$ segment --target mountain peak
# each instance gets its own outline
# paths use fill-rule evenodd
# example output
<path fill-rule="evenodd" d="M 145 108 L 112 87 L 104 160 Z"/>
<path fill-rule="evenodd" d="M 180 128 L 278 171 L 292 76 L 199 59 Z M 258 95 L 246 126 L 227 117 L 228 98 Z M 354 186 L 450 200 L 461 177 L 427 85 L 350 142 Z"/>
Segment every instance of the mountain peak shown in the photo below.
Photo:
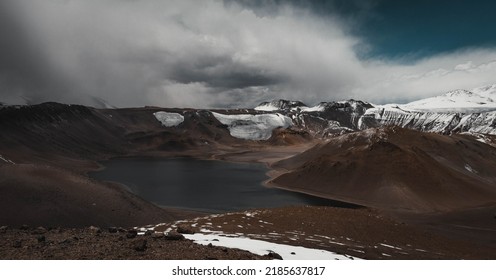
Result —
<path fill-rule="evenodd" d="M 419 100 L 402 105 L 399 107 L 411 110 L 415 110 L 437 112 L 474 112 L 482 110 L 488 110 L 496 108 L 496 103 L 493 99 L 496 95 L 491 96 L 488 92 L 492 87 L 491 86 L 485 87 L 486 91 L 482 90 L 482 88 L 476 89 L 477 92 L 461 89 L 453 90 L 441 95 Z"/>
<path fill-rule="evenodd" d="M 306 107 L 306 106 L 303 102 L 299 101 L 293 101 L 282 99 L 279 99 L 268 102 L 263 102 L 261 103 L 256 107 L 253 109 L 260 111 L 268 111 L 287 110 L 292 108 L 301 107 Z"/>
<path fill-rule="evenodd" d="M 474 93 L 470 91 L 463 89 L 456 89 L 458 90 L 453 90 L 448 92 L 444 94 L 444 96 L 449 97 L 461 97 L 465 96 L 470 97 L 474 95 Z"/>
<path fill-rule="evenodd" d="M 496 84 L 493 84 L 491 85 L 484 86 L 482 87 L 475 88 L 471 91 L 481 96 L 485 97 L 496 98 Z"/>

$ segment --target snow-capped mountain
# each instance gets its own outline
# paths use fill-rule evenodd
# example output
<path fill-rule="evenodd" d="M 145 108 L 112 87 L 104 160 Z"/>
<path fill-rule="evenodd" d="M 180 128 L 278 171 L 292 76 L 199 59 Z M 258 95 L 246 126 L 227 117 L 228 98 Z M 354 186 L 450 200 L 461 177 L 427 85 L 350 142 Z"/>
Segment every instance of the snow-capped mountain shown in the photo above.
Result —
<path fill-rule="evenodd" d="M 260 104 L 256 109 L 260 111 L 277 111 L 282 114 L 286 115 L 292 119 L 294 128 L 304 130 L 317 137 L 327 137 L 333 135 L 370 128 L 392 125 L 423 131 L 447 134 L 454 132 L 466 132 L 488 134 L 496 134 L 496 85 L 491 85 L 470 90 L 454 90 L 438 96 L 427 98 L 404 104 L 373 105 L 367 102 L 352 100 L 332 102 L 323 102 L 311 107 L 305 105 L 298 101 L 277 100 Z"/>
<path fill-rule="evenodd" d="M 457 90 L 451 91 L 439 96 L 424 99 L 404 104 L 394 104 L 380 105 L 369 109 L 361 116 L 360 120 L 359 129 L 389 125 L 395 125 L 416 130 L 440 133 L 463 132 L 467 132 L 491 134 L 496 134 L 496 85 L 492 85 L 471 90 Z"/>
<path fill-rule="evenodd" d="M 277 100 L 269 102 L 263 102 L 254 109 L 258 111 L 276 111 L 291 118 L 293 127 L 306 131 L 315 136 L 320 137 L 327 137 L 331 135 L 340 134 L 346 132 L 354 131 L 358 129 L 360 117 L 366 112 L 366 110 L 373 107 L 370 103 L 355 100 L 351 100 L 327 102 L 322 102 L 312 107 L 309 107 L 299 101 Z"/>
<path fill-rule="evenodd" d="M 294 108 L 308 107 L 305 104 L 300 101 L 292 101 L 281 99 L 278 100 L 274 100 L 269 102 L 263 102 L 256 107 L 254 109 L 258 111 L 271 111 L 286 110 L 290 110 Z"/>
<path fill-rule="evenodd" d="M 359 130 L 375 127 L 394 125 L 426 132 L 431 132 L 447 134 L 453 132 L 468 132 L 490 134 L 496 134 L 496 111 L 477 113 L 443 113 L 431 112 L 409 111 L 404 110 L 398 107 L 382 107 L 369 109 L 365 114 L 361 116 Z"/>
<path fill-rule="evenodd" d="M 479 95 L 484 97 L 488 97 L 496 101 L 496 84 L 492 84 L 494 85 L 490 85 L 476 88 L 472 90 L 472 92 Z"/>
<path fill-rule="evenodd" d="M 322 102 L 310 107 L 299 101 L 277 100 L 262 103 L 253 110 L 246 109 L 226 110 L 168 109 L 144 108 L 150 111 L 148 117 L 152 117 L 163 128 L 183 134 L 198 134 L 195 140 L 187 141 L 178 136 L 174 143 L 178 145 L 191 145 L 197 143 L 208 143 L 222 138 L 251 140 L 260 141 L 279 141 L 279 137 L 287 142 L 304 141 L 314 138 L 325 138 L 361 130 L 386 126 L 397 126 L 421 131 L 447 134 L 467 132 L 477 134 L 487 134 L 496 135 L 496 84 L 474 89 L 470 91 L 464 90 L 451 91 L 442 95 L 405 104 L 374 105 L 363 101 L 353 100 Z M 58 114 L 62 114 L 61 119 L 67 119 L 67 115 L 77 111 L 92 112 L 100 118 L 107 118 L 112 122 L 118 122 L 118 110 L 89 108 L 84 106 L 71 107 L 63 104 L 47 103 L 33 106 L 20 106 L 22 111 L 43 112 L 37 120 L 59 118 Z M 0 106 L 0 113 L 10 114 L 16 109 L 11 106 Z M 35 113 L 29 113 L 29 118 L 33 117 Z"/>
<path fill-rule="evenodd" d="M 475 111 L 496 109 L 496 93 L 492 93 L 488 91 L 479 90 L 478 93 L 471 91 L 460 89 L 462 90 L 454 90 L 446 93 L 446 94 L 434 97 L 419 100 L 403 105 L 398 105 L 403 109 L 419 111 L 442 112 L 473 112 Z"/>

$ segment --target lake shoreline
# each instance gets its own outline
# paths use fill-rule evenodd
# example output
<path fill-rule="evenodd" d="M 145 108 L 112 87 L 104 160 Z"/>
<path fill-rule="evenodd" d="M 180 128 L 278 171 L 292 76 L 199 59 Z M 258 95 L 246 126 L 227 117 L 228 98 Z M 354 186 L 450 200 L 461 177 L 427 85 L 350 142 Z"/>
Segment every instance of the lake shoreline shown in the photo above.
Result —
<path fill-rule="evenodd" d="M 229 161 L 218 159 L 205 160 L 192 157 L 176 157 L 167 158 L 157 157 L 125 157 L 115 158 L 104 163 L 106 168 L 96 172 L 91 172 L 87 175 L 92 179 L 109 182 L 120 185 L 143 199 L 161 207 L 184 209 L 188 211 L 215 213 L 223 213 L 227 211 L 241 211 L 249 209 L 295 205 L 334 206 L 351 206 L 332 200 L 324 199 L 311 195 L 278 188 L 267 187 L 264 182 L 269 179 L 267 174 L 271 171 L 269 166 L 266 162 L 254 161 Z M 253 154 L 248 156 L 253 159 Z"/>

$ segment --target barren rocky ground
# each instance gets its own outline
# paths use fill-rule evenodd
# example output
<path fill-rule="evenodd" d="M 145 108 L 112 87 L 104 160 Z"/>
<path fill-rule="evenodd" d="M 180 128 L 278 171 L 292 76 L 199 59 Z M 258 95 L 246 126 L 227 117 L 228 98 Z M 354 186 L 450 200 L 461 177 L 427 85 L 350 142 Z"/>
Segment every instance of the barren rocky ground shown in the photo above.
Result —
<path fill-rule="evenodd" d="M 41 259 L 45 260 L 54 259 L 62 260 L 67 259 L 115 260 L 166 259 L 271 259 L 267 256 L 258 256 L 245 251 L 218 247 L 198 245 L 189 240 L 185 240 L 182 235 L 166 236 L 162 233 L 156 234 L 137 235 L 137 231 L 133 229 L 88 227 L 79 229 L 50 228 L 46 229 L 42 227 L 32 228 L 27 227 L 19 228 L 1 227 L 0 232 L 0 259 L 8 260 L 21 259 Z"/>
<path fill-rule="evenodd" d="M 482 245 L 450 238 L 395 221 L 377 211 L 369 209 L 348 209 L 328 207 L 314 207 L 305 206 L 271 209 L 256 209 L 243 212 L 210 215 L 169 223 L 127 229 L 114 227 L 104 228 L 95 227 L 75 228 L 51 228 L 22 226 L 18 228 L 4 226 L 0 228 L 0 259 L 272 259 L 278 255 L 259 256 L 245 251 L 221 247 L 213 240 L 209 246 L 198 245 L 184 238 L 183 233 L 203 233 L 208 232 L 232 237 L 257 239 L 277 243 L 326 250 L 356 258 L 375 259 L 496 259 L 496 248 L 492 246 Z"/>

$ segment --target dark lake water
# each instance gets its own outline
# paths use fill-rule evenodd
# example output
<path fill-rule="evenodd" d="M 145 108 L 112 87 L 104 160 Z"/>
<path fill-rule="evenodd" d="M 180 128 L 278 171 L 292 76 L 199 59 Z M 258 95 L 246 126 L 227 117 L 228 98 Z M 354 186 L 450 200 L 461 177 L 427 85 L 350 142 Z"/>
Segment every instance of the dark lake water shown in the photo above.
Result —
<path fill-rule="evenodd" d="M 100 171 L 89 173 L 90 177 L 100 180 L 117 182 L 126 185 L 130 191 L 147 200 L 161 206 L 184 208 L 210 212 L 214 213 L 254 208 L 277 207 L 293 205 L 334 206 L 345 206 L 338 202 L 283 190 L 264 187 L 261 183 L 269 178 L 265 174 L 268 170 L 263 164 L 200 160 L 187 158 L 148 159 L 134 158 L 114 159 L 103 163 L 106 168 Z"/>

